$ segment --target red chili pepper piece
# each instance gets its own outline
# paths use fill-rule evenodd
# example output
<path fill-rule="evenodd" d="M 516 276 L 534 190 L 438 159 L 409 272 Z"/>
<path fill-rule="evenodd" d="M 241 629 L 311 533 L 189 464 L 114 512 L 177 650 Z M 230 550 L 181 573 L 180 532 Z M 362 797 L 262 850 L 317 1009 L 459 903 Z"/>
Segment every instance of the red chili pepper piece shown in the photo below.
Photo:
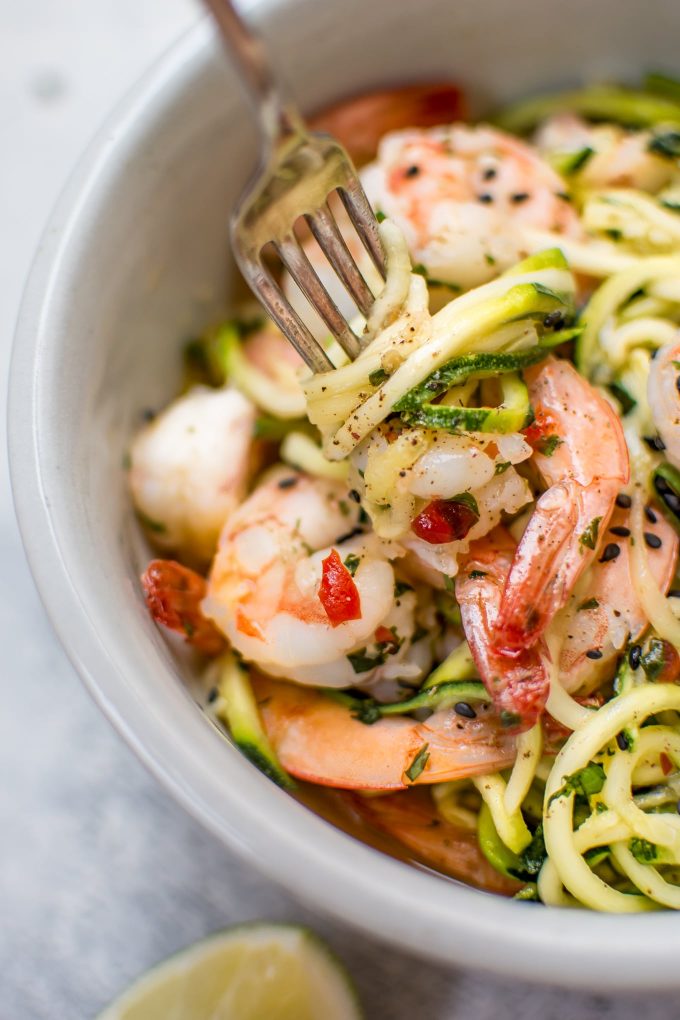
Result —
<path fill-rule="evenodd" d="M 147 605 L 152 616 L 156 622 L 183 636 L 188 643 L 207 656 L 219 655 L 226 645 L 225 639 L 212 620 L 205 617 L 201 610 L 201 601 L 205 597 L 207 586 L 205 579 L 193 570 L 173 560 L 156 559 L 150 562 L 141 579 Z"/>
<path fill-rule="evenodd" d="M 535 418 L 531 425 L 522 430 L 522 434 L 529 445 L 534 449 L 539 449 L 542 444 L 551 436 L 557 434 L 557 425 L 549 413 L 538 406 L 535 410 Z"/>
<path fill-rule="evenodd" d="M 463 539 L 468 533 L 480 517 L 472 508 L 465 503 L 452 500 L 434 500 L 426 506 L 411 523 L 411 530 L 420 538 L 430 544 L 441 544 Z"/>
<path fill-rule="evenodd" d="M 328 556 L 322 561 L 322 578 L 318 592 L 318 596 L 324 608 L 332 626 L 336 627 L 345 622 L 361 618 L 361 605 L 359 593 L 350 572 L 343 564 L 337 551 L 333 548 Z"/>

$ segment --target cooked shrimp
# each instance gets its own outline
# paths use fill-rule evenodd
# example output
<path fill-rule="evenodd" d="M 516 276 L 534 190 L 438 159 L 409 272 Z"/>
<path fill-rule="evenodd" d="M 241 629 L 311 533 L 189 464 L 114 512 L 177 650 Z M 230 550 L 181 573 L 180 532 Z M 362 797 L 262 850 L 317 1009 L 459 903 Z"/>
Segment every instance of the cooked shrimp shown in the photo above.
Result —
<path fill-rule="evenodd" d="M 226 521 L 213 564 L 203 608 L 246 660 L 253 662 L 270 674 L 316 685 L 342 687 L 388 675 L 420 677 L 423 669 L 406 660 L 414 631 L 415 595 L 410 591 L 395 599 L 395 575 L 388 558 L 389 548 L 373 535 L 357 532 L 360 510 L 341 483 L 311 478 L 291 470 L 278 467 Z M 357 652 L 361 661 L 347 658 Z"/>
<path fill-rule="evenodd" d="M 130 452 L 129 484 L 136 509 L 155 545 L 174 552 L 191 562 L 206 563 L 214 552 L 220 530 L 227 516 L 241 501 L 245 495 L 250 473 L 255 413 L 254 405 L 235 389 L 214 389 L 195 387 L 172 403 L 141 430 L 134 440 Z"/>
<path fill-rule="evenodd" d="M 480 849 L 476 830 L 453 824 L 438 815 L 426 790 L 422 789 L 377 797 L 366 797 L 356 794 L 344 795 L 351 808 L 366 823 L 390 835 L 413 853 L 418 861 L 479 888 L 503 895 L 511 895 L 521 888 L 520 882 L 507 878 L 489 864 Z"/>
<path fill-rule="evenodd" d="M 381 137 L 388 132 L 415 127 L 425 128 L 451 122 L 464 116 L 464 102 L 460 89 L 451 83 L 413 85 L 367 93 L 343 101 L 325 110 L 310 121 L 312 129 L 328 132 L 343 144 L 356 164 L 361 165 L 374 157 Z"/>
<path fill-rule="evenodd" d="M 675 172 L 675 162 L 656 154 L 650 149 L 651 131 L 630 131 L 614 124 L 592 124 L 571 113 L 562 113 L 549 118 L 538 131 L 535 140 L 541 153 L 556 158 L 580 155 L 583 163 L 577 172 L 579 185 L 591 188 L 614 187 L 634 188 L 654 193 L 669 183 Z"/>
<path fill-rule="evenodd" d="M 480 676 L 506 723 L 513 728 L 528 728 L 538 719 L 546 703 L 549 691 L 549 674 L 539 647 L 525 647 L 518 654 L 508 655 L 495 647 L 495 633 L 504 590 L 516 550 L 516 544 L 505 528 L 497 528 L 493 533 L 473 543 L 464 559 L 456 583 L 456 597 L 459 603 L 463 628 Z"/>
<path fill-rule="evenodd" d="M 347 789 L 399 790 L 414 784 L 428 784 L 492 772 L 509 766 L 515 758 L 515 739 L 504 731 L 491 711 L 474 719 L 461 718 L 452 710 L 438 711 L 423 722 L 405 716 L 385 718 L 368 725 L 354 718 L 348 707 L 319 691 L 261 677 L 253 677 L 253 684 L 267 734 L 283 767 L 296 778 L 324 785 Z M 406 774 L 422 751 L 427 756 L 422 770 L 411 779 Z"/>
<path fill-rule="evenodd" d="M 432 279 L 465 289 L 489 280 L 528 254 L 522 233 L 528 226 L 576 236 L 581 233 L 577 217 L 563 193 L 564 182 L 530 145 L 491 127 L 456 124 L 447 127 L 396 132 L 381 139 L 377 160 L 363 171 L 362 179 L 371 203 L 394 221 L 403 230 L 414 262 L 423 264 Z"/>
<path fill-rule="evenodd" d="M 460 557 L 465 555 L 471 543 L 487 534 L 497 526 L 503 514 L 514 515 L 533 498 L 526 480 L 518 474 L 514 467 L 531 456 L 532 450 L 520 435 L 476 435 L 471 433 L 459 436 L 440 434 L 434 437 L 431 447 L 413 466 L 407 474 L 406 483 L 410 492 L 419 498 L 434 501 L 451 499 L 457 495 L 468 494 L 474 498 L 479 515 L 470 519 L 470 527 L 461 539 L 438 543 L 436 534 L 419 538 L 418 520 L 432 505 L 431 501 L 411 524 L 411 531 L 399 540 L 422 564 L 450 577 L 457 575 Z M 437 579 L 437 587 L 442 587 L 442 577 Z"/>
<path fill-rule="evenodd" d="M 648 399 L 654 423 L 665 445 L 665 456 L 680 470 L 680 337 L 658 350 L 650 365 L 648 380 Z"/>
<path fill-rule="evenodd" d="M 526 371 L 525 376 L 537 422 L 526 432 L 535 440 L 534 464 L 548 487 L 538 501 L 519 545 L 508 577 L 498 617 L 495 647 L 514 653 L 535 644 L 556 612 L 565 604 L 578 579 L 593 560 L 605 534 L 618 492 L 629 480 L 629 458 L 620 420 L 610 405 L 569 362 L 552 358 Z"/>
<path fill-rule="evenodd" d="M 201 600 L 205 597 L 207 586 L 205 579 L 199 574 L 175 561 L 157 559 L 150 562 L 141 578 L 147 606 L 154 620 L 159 624 L 183 636 L 186 641 L 204 655 L 215 656 L 222 652 L 227 642 L 211 620 L 206 618 L 201 610 Z"/>
<path fill-rule="evenodd" d="M 595 560 L 572 593 L 567 604 L 555 621 L 554 628 L 563 639 L 560 660 L 560 683 L 569 692 L 583 690 L 587 693 L 601 682 L 629 641 L 636 641 L 648 627 L 647 616 L 639 601 L 631 575 L 630 544 L 630 510 L 616 506 L 603 541 L 620 551 L 612 558 Z M 659 510 L 651 508 L 645 523 L 647 533 L 659 539 L 658 547 L 653 543 L 646 550 L 651 572 L 661 591 L 666 592 L 674 578 L 679 546 L 678 535 Z"/>

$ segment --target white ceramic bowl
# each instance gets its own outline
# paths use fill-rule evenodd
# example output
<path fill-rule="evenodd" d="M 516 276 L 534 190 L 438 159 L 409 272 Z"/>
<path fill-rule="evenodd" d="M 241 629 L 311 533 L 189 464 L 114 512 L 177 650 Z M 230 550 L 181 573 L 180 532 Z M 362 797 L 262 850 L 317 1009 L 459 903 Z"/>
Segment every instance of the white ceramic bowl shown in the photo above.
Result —
<path fill-rule="evenodd" d="M 226 249 L 228 213 L 255 159 L 255 131 L 241 92 L 204 25 L 174 48 L 138 87 L 99 136 L 65 192 L 48 226 L 26 291 L 11 375 L 10 423 L 11 461 L 19 518 L 34 575 L 57 633 L 99 704 L 147 765 L 190 811 L 223 840 L 312 904 L 385 939 L 433 959 L 534 979 L 602 988 L 677 987 L 677 917 L 671 913 L 634 917 L 551 910 L 486 895 L 399 863 L 339 832 L 268 782 L 212 727 L 193 702 L 177 663 L 144 609 L 137 581 L 136 531 L 125 490 L 122 456 L 142 407 L 159 407 L 174 394 L 179 380 L 181 343 L 228 307 L 229 256 Z M 388 0 L 290 0 L 252 5 L 304 106 L 310 109 L 364 88 L 412 80 L 454 77 L 469 89 L 477 107 L 551 86 L 602 77 L 632 78 L 647 67 L 675 68 L 680 11 L 663 0 L 571 0 L 570 5 L 530 0 Z"/>

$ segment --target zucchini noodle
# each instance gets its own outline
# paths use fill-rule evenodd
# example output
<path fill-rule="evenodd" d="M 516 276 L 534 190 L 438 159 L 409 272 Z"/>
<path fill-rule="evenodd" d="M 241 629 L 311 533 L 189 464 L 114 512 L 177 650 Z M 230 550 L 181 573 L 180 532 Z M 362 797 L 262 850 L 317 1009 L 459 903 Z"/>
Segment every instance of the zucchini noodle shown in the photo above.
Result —
<path fill-rule="evenodd" d="M 299 781 L 339 790 L 334 803 L 406 847 L 414 860 L 516 898 L 558 907 L 633 913 L 680 908 L 680 96 L 680 83 L 656 74 L 642 91 L 603 85 L 520 103 L 497 120 L 512 132 L 537 131 L 530 141 L 509 137 L 488 124 L 413 128 L 391 134 L 362 178 L 376 210 L 385 263 L 385 282 L 371 283 L 372 307 L 349 313 L 311 236 L 299 243 L 361 343 L 352 362 L 315 316 L 309 326 L 335 368 L 315 375 L 300 369 L 279 331 L 246 308 L 186 347 L 183 394 L 135 439 L 128 459 L 135 512 L 159 554 L 141 578 L 152 616 L 214 662 L 206 671 L 206 710 L 255 765 L 286 790 Z M 374 282 L 378 273 L 362 250 L 357 270 Z"/>
<path fill-rule="evenodd" d="M 673 613 L 665 596 L 660 590 L 650 570 L 643 533 L 643 513 L 641 501 L 637 496 L 634 501 L 631 519 L 631 530 L 634 541 L 631 547 L 631 575 L 636 592 L 651 625 L 658 634 L 680 648 L 680 622 Z"/>
<path fill-rule="evenodd" d="M 649 827 L 650 816 L 640 811 L 632 800 L 629 783 L 625 794 L 625 780 L 631 776 L 633 756 L 631 752 L 609 747 L 618 734 L 630 726 L 638 726 L 649 716 L 661 711 L 680 708 L 680 689 L 671 685 L 655 685 L 647 683 L 635 688 L 604 705 L 574 732 L 558 755 L 546 785 L 546 804 L 544 816 L 544 836 L 549 856 L 564 886 L 581 902 L 595 909 L 617 912 L 631 912 L 652 909 L 654 905 L 647 897 L 618 891 L 597 875 L 583 857 L 584 842 L 590 842 L 593 831 L 607 833 L 608 815 L 595 816 L 590 828 L 579 838 L 584 826 L 574 834 L 573 827 L 574 790 L 562 789 L 568 777 L 587 767 L 602 751 L 609 750 L 603 761 L 607 776 L 604 784 L 602 801 L 605 805 L 614 804 L 615 808 L 610 810 L 613 824 L 617 826 L 622 821 L 629 826 L 629 837 L 647 838 L 641 832 L 657 832 L 656 818 Z M 659 827 L 667 841 L 675 827 L 662 821 Z M 648 741 L 645 735 L 640 741 L 646 750 Z M 645 819 L 641 830 L 639 814 Z M 676 831 L 680 834 L 680 818 Z"/>
<path fill-rule="evenodd" d="M 411 269 L 411 263 L 405 239 L 401 231 L 387 219 L 378 228 L 385 255 L 386 269 L 386 281 L 383 289 L 375 300 L 368 317 L 363 342 L 367 343 L 395 319 L 405 303 L 409 292 Z"/>

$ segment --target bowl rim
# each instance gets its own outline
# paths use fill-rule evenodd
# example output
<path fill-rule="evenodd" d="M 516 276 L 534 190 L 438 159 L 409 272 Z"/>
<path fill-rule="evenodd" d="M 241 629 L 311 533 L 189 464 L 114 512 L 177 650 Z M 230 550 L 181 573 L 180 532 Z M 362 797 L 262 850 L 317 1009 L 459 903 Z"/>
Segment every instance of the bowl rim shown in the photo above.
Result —
<path fill-rule="evenodd" d="M 204 826 L 243 857 L 312 906 L 403 949 L 439 962 L 540 982 L 599 989 L 636 990 L 678 987 L 680 978 L 674 970 L 676 923 L 671 911 L 625 918 L 571 910 L 548 910 L 486 894 L 396 861 L 340 831 L 276 788 L 235 751 L 231 765 L 234 781 L 228 785 L 207 766 L 225 752 L 223 737 L 207 731 L 197 712 L 179 735 L 160 704 L 156 714 L 142 714 L 121 678 L 130 666 L 115 643 L 105 643 L 97 623 L 105 607 L 84 605 L 69 575 L 69 557 L 75 554 L 61 545 L 45 496 L 45 475 L 50 469 L 41 451 L 49 446 L 46 426 L 46 381 L 40 371 L 44 349 L 60 342 L 56 301 L 63 269 L 79 257 L 73 238 L 85 221 L 103 177 L 136 142 L 144 133 L 144 125 L 159 118 L 209 62 L 215 45 L 207 22 L 198 22 L 156 61 L 109 117 L 72 173 L 49 219 L 31 269 L 20 308 L 10 368 L 8 431 L 12 486 L 22 540 L 38 591 L 59 639 L 94 700 L 153 775 Z M 266 19 L 287 4 L 287 0 L 257 0 L 249 5 L 255 20 Z M 205 762 L 198 761 L 195 740 L 202 740 Z"/>

